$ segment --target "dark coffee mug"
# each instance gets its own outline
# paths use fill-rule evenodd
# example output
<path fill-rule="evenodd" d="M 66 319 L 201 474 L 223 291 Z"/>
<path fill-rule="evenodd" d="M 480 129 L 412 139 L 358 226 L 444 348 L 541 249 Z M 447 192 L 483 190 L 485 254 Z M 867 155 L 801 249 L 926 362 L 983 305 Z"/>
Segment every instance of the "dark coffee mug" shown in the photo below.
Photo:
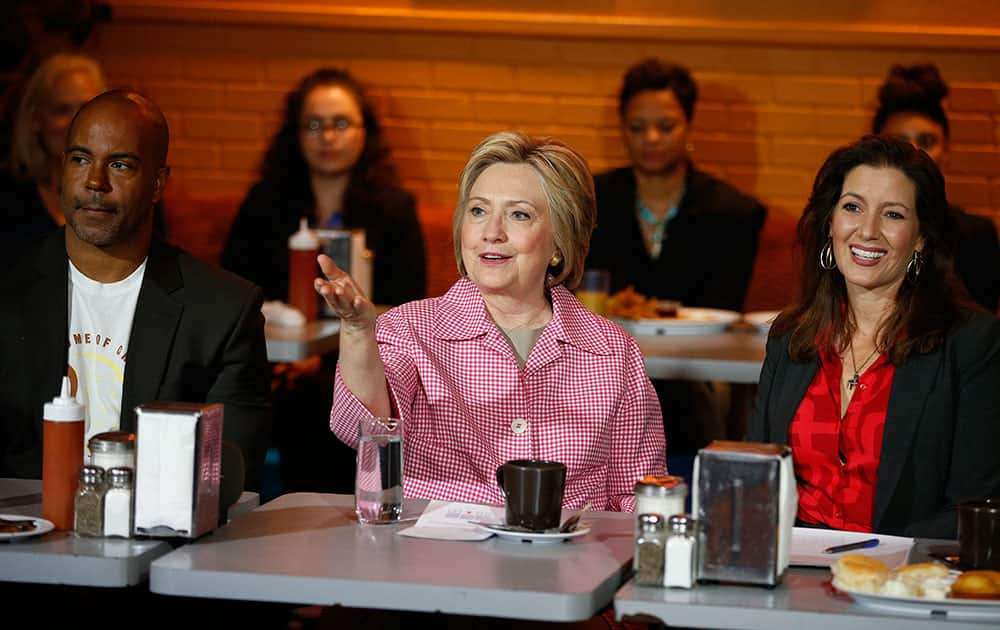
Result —
<path fill-rule="evenodd" d="M 975 569 L 987 569 L 1000 570 L 1000 498 L 967 501 L 958 505 L 958 530 L 960 562 L 965 567 Z"/>
<path fill-rule="evenodd" d="M 506 498 L 506 524 L 514 526 L 520 526 L 533 530 L 540 531 L 559 527 L 566 474 L 566 466 L 559 462 L 540 460 L 512 460 L 499 467 L 496 473 L 498 483 Z"/>

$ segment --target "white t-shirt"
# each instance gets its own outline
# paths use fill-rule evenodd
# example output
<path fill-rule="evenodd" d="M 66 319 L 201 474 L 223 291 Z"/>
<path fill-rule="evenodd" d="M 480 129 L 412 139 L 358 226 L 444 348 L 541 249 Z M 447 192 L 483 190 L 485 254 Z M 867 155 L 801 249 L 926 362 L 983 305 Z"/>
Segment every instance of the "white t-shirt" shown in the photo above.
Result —
<path fill-rule="evenodd" d="M 85 445 L 94 434 L 119 429 L 124 374 L 132 323 L 146 263 L 145 259 L 133 273 L 121 281 L 110 283 L 101 283 L 88 278 L 70 262 L 69 267 L 69 332 L 68 373 L 78 401 L 85 406 L 86 416 Z"/>

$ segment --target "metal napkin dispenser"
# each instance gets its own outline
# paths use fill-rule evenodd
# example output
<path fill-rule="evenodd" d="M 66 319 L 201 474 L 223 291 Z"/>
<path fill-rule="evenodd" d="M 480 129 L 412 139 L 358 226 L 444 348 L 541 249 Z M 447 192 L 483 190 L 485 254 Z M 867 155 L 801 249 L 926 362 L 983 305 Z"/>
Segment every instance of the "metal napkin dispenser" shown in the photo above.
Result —
<path fill-rule="evenodd" d="M 725 581 L 773 586 L 778 584 L 789 564 L 792 531 L 797 509 L 797 491 L 790 449 L 785 445 L 747 442 L 715 441 L 697 454 L 693 475 L 692 509 L 699 523 L 696 575 L 699 580 Z"/>
<path fill-rule="evenodd" d="M 216 528 L 218 523 L 224 409 L 222 404 L 156 402 L 137 407 L 137 437 L 134 532 L 138 534 L 161 537 L 195 538 Z"/>

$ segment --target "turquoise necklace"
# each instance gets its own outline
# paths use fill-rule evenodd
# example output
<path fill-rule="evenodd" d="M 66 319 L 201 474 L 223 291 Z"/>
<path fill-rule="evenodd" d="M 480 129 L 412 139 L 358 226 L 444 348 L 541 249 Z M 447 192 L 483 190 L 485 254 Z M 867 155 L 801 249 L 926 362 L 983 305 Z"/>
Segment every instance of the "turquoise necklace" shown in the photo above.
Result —
<path fill-rule="evenodd" d="M 649 228 L 651 232 L 650 240 L 651 242 L 650 253 L 651 259 L 658 259 L 662 249 L 662 244 L 666 237 L 666 228 L 668 223 L 678 215 L 678 209 L 675 204 L 664 217 L 660 218 L 656 217 L 643 202 L 641 198 L 637 197 L 636 205 L 637 215 Z"/>

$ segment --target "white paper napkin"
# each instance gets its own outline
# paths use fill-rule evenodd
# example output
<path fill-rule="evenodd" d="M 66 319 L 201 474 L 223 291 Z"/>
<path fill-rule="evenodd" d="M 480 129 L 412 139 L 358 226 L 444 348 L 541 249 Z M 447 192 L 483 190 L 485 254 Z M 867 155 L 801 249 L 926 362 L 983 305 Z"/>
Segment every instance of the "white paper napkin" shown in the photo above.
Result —
<path fill-rule="evenodd" d="M 476 522 L 503 523 L 505 519 L 504 507 L 478 504 L 441 501 L 434 500 L 430 502 L 414 526 L 396 532 L 404 536 L 442 540 L 473 541 L 484 540 L 494 535 L 474 524 Z"/>
<path fill-rule="evenodd" d="M 197 417 L 191 416 L 147 413 L 140 415 L 137 450 L 136 499 L 135 528 L 151 529 L 165 526 L 177 531 L 191 531 L 193 512 L 194 466 L 196 454 L 197 430 Z"/>

